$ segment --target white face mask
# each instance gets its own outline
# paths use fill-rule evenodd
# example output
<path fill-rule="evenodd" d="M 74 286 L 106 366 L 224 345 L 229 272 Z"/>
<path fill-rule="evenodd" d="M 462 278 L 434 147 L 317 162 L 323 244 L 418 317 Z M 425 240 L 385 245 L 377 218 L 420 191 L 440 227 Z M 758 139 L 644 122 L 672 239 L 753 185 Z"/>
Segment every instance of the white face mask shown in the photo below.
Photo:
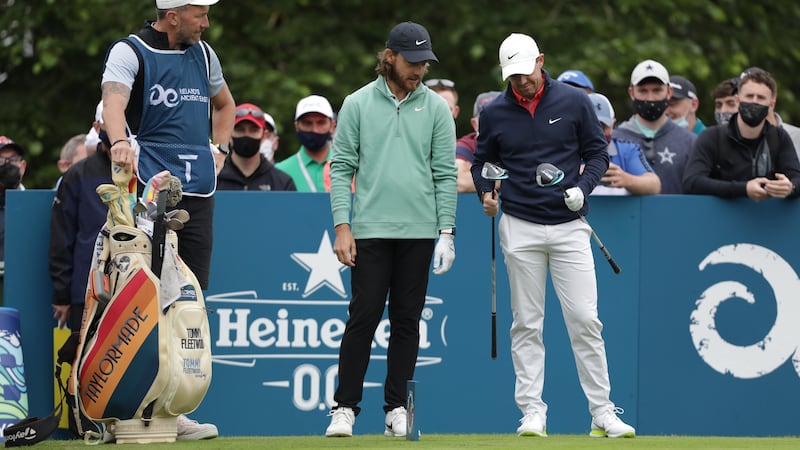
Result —
<path fill-rule="evenodd" d="M 97 132 L 93 126 L 87 134 L 85 140 L 85 146 L 93 151 L 97 146 L 100 141 L 99 136 Z"/>
<path fill-rule="evenodd" d="M 259 149 L 260 153 L 269 161 L 274 163 L 274 142 L 272 138 L 262 141 Z"/>
<path fill-rule="evenodd" d="M 685 115 L 681 117 L 676 119 L 672 119 L 673 123 L 678 126 L 684 128 L 688 128 L 688 122 L 686 116 L 687 118 L 688 112 L 687 115 Z"/>

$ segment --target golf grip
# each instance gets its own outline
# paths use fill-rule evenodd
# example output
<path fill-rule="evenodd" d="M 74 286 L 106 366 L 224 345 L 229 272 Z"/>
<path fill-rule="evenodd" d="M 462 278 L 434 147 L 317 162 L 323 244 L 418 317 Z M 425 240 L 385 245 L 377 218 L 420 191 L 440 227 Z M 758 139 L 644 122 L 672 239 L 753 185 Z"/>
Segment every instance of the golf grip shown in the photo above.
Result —
<path fill-rule="evenodd" d="M 491 342 L 491 358 L 496 360 L 497 356 L 497 339 L 496 316 L 496 312 L 493 312 L 491 318 L 492 337 Z"/>
<path fill-rule="evenodd" d="M 491 279 L 491 358 L 496 360 L 497 354 L 497 341 L 496 318 L 496 273 L 495 228 L 495 217 L 490 218 L 492 222 L 491 235 L 492 244 Z"/>
<path fill-rule="evenodd" d="M 615 273 L 615 274 L 619 274 L 621 271 L 621 269 L 613 258 L 610 253 L 603 244 L 600 240 L 596 233 L 592 230 L 591 234 L 598 246 L 601 250 L 607 260 Z"/>

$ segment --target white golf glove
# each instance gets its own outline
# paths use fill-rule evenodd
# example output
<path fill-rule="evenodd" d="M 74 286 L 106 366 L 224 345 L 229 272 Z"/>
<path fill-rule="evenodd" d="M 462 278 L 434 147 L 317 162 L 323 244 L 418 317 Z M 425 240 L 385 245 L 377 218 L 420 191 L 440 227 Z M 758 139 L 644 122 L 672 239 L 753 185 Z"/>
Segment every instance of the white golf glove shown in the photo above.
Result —
<path fill-rule="evenodd" d="M 565 202 L 568 208 L 572 211 L 579 211 L 584 204 L 584 194 L 579 187 L 573 187 L 565 190 Z"/>
<path fill-rule="evenodd" d="M 451 234 L 442 233 L 440 236 L 436 244 L 434 252 L 433 269 L 433 274 L 440 275 L 446 272 L 451 268 L 455 258 L 454 236 Z"/>

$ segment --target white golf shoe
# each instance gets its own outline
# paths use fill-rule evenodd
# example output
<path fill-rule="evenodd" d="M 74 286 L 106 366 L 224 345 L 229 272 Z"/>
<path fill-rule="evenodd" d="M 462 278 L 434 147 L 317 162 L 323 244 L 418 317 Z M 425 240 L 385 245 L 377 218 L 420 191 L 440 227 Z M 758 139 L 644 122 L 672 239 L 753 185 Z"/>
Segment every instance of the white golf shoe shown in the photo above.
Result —
<path fill-rule="evenodd" d="M 327 415 L 331 416 L 331 422 L 326 431 L 326 437 L 351 437 L 353 432 L 353 427 L 355 420 L 355 415 L 353 409 L 346 407 L 340 407 L 333 410 Z"/>
<path fill-rule="evenodd" d="M 406 436 L 407 422 L 407 412 L 404 406 L 399 406 L 386 413 L 384 435 L 388 437 L 402 437 Z"/>
<path fill-rule="evenodd" d="M 215 424 L 207 423 L 199 423 L 195 420 L 189 418 L 183 414 L 177 415 L 177 440 L 195 440 L 212 439 L 218 437 L 218 430 Z"/>
<path fill-rule="evenodd" d="M 546 428 L 546 417 L 537 412 L 527 414 L 520 420 L 521 424 L 517 429 L 517 434 L 520 436 L 547 437 Z"/>
<path fill-rule="evenodd" d="M 618 418 L 616 414 L 625 412 L 620 408 L 614 408 L 593 417 L 591 426 L 590 437 L 631 438 L 635 437 L 635 429 Z"/>

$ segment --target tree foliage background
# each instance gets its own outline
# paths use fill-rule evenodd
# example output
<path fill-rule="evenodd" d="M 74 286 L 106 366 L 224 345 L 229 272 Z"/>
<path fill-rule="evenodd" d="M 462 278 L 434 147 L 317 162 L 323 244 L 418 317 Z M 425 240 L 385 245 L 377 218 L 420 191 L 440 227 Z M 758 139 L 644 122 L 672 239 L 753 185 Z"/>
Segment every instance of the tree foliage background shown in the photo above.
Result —
<path fill-rule="evenodd" d="M 277 119 L 281 140 L 278 161 L 298 149 L 292 118 L 297 100 L 312 93 L 325 95 L 337 110 L 347 94 L 373 79 L 377 52 L 383 48 L 389 30 L 398 22 L 412 20 L 427 26 L 440 63 L 433 64 L 427 77 L 454 79 L 460 94 L 459 136 L 471 130 L 468 121 L 476 94 L 503 87 L 497 62 L 497 46 L 512 31 L 533 35 L 545 57 L 545 68 L 554 76 L 569 68 L 581 69 L 592 79 L 597 91 L 606 94 L 615 106 L 620 122 L 632 114 L 627 93 L 631 69 L 640 61 L 649 58 L 662 62 L 672 74 L 680 74 L 695 82 L 701 101 L 699 116 L 708 124 L 713 122 L 711 91 L 720 81 L 737 75 L 746 67 L 757 66 L 770 70 L 779 82 L 779 100 L 776 108 L 786 122 L 800 124 L 800 79 L 794 76 L 800 65 L 800 3 L 739 0 L 696 1 L 692 0 L 560 0 L 539 2 L 407 0 L 400 1 L 340 0 L 255 1 L 223 0 L 210 9 L 211 28 L 203 35 L 221 57 L 225 77 L 237 102 L 257 102 Z M 100 93 L 100 81 L 106 48 L 115 40 L 139 28 L 146 19 L 155 19 L 154 0 L 0 0 L 0 135 L 8 136 L 27 147 L 28 170 L 24 178 L 27 188 L 51 188 L 58 176 L 56 165 L 61 146 L 70 136 L 88 131 Z"/>

